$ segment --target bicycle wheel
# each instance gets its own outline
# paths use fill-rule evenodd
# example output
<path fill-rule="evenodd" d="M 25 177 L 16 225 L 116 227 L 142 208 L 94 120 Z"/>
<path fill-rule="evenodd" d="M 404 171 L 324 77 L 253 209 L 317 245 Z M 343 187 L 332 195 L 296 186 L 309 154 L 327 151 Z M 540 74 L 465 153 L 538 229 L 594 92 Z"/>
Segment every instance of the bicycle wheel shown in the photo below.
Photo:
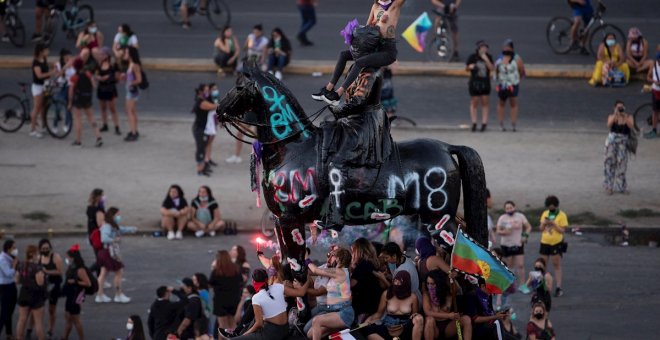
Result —
<path fill-rule="evenodd" d="M 55 14 L 50 14 L 46 19 L 42 33 L 42 43 L 49 47 L 52 43 L 55 37 L 57 32 L 58 22 L 58 16 Z"/>
<path fill-rule="evenodd" d="M 75 39 L 82 29 L 83 30 L 90 22 L 94 21 L 94 11 L 91 5 L 85 4 L 81 5 L 77 8 L 77 12 L 73 13 L 70 22 L 68 35 Z"/>
<path fill-rule="evenodd" d="M 23 47 L 25 44 L 25 28 L 22 22 L 18 16 L 14 13 L 8 13 L 5 19 L 5 22 L 7 33 L 12 44 L 17 47 Z"/>
<path fill-rule="evenodd" d="M 555 17 L 551 19 L 546 28 L 546 39 L 551 49 L 558 54 L 567 54 L 571 49 L 572 38 L 571 37 L 571 28 L 572 24 L 571 20 L 565 17 Z"/>
<path fill-rule="evenodd" d="M 394 116 L 397 117 L 393 119 L 391 123 L 391 126 L 395 128 L 404 127 L 402 128 L 409 127 L 416 127 L 417 125 L 415 121 L 409 118 L 401 116 Z"/>
<path fill-rule="evenodd" d="M 68 104 L 61 100 L 51 99 L 45 108 L 44 113 L 44 124 L 49 134 L 53 137 L 59 139 L 63 139 L 71 132 L 72 126 L 72 117 L 66 106 Z"/>
<path fill-rule="evenodd" d="M 207 17 L 212 26 L 217 30 L 221 30 L 225 25 L 230 25 L 231 19 L 231 14 L 229 8 L 223 0 L 209 0 L 207 11 Z"/>
<path fill-rule="evenodd" d="M 20 129 L 24 123 L 25 109 L 19 97 L 12 94 L 7 94 L 0 96 L 0 130 L 7 132 L 14 132 Z"/>
<path fill-rule="evenodd" d="M 612 33 L 615 35 L 617 42 L 619 42 L 622 47 L 624 54 L 625 52 L 625 44 L 627 36 L 623 34 L 622 30 L 616 26 L 611 24 L 604 24 L 592 30 L 589 36 L 589 52 L 595 57 L 597 57 L 598 49 L 599 45 L 603 42 L 607 34 Z"/>
<path fill-rule="evenodd" d="M 163 4 L 165 13 L 169 20 L 176 24 L 182 24 L 183 20 L 180 13 L 180 9 L 182 0 L 163 0 Z"/>
<path fill-rule="evenodd" d="M 274 220 L 274 216 L 270 210 L 266 209 L 263 214 L 262 217 L 260 225 L 261 227 L 261 231 L 263 235 L 264 236 L 268 238 L 272 237 L 274 234 L 274 227 L 275 229 Z"/>
<path fill-rule="evenodd" d="M 654 113 L 651 103 L 647 103 L 638 107 L 633 114 L 633 118 L 635 123 L 635 127 L 639 130 L 639 126 L 637 123 L 638 119 L 641 119 L 642 125 L 646 125 L 651 126 L 652 124 L 652 116 Z"/>

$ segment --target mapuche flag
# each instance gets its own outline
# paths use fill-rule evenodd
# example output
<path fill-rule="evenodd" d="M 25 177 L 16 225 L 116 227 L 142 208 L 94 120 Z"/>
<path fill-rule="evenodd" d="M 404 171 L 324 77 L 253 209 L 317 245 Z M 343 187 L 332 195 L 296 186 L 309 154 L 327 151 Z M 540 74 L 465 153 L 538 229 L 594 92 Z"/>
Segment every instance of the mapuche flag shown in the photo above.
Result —
<path fill-rule="evenodd" d="M 514 275 L 507 267 L 490 252 L 482 246 L 478 244 L 463 232 L 459 229 L 453 248 L 451 259 L 451 267 L 463 273 L 481 277 L 486 281 L 486 290 L 492 294 L 501 294 L 514 282 Z"/>

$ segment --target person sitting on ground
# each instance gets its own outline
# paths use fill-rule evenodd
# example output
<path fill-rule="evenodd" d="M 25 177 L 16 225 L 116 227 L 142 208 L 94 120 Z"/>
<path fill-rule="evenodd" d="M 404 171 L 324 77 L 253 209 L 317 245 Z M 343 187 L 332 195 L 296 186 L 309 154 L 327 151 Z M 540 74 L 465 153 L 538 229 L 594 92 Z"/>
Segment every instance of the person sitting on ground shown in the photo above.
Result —
<path fill-rule="evenodd" d="M 649 48 L 647 39 L 643 37 L 641 32 L 636 26 L 629 29 L 625 50 L 626 58 L 626 62 L 629 66 L 631 70 L 637 73 L 641 73 L 649 70 L 653 65 L 653 60 L 649 59 L 648 54 Z"/>
<path fill-rule="evenodd" d="M 195 232 L 195 237 L 202 237 L 206 234 L 212 237 L 216 236 L 216 232 L 224 230 L 225 226 L 225 221 L 221 219 L 221 215 L 219 205 L 213 196 L 211 189 L 207 186 L 201 186 L 198 191 L 198 195 L 191 201 L 191 219 L 188 223 L 188 229 Z"/>
<path fill-rule="evenodd" d="M 268 54 L 268 71 L 274 74 L 278 80 L 282 80 L 282 72 L 289 63 L 291 59 L 292 48 L 289 40 L 280 28 L 276 26 L 271 33 L 271 39 L 269 40 L 267 52 Z"/>
<path fill-rule="evenodd" d="M 267 55 L 267 47 L 269 43 L 269 39 L 263 35 L 263 26 L 260 24 L 258 24 L 253 27 L 252 32 L 248 36 L 246 40 L 243 48 L 246 52 L 245 60 L 252 60 L 256 61 L 257 65 L 262 66 L 265 64 Z"/>
<path fill-rule="evenodd" d="M 252 303 L 254 314 L 254 324 L 242 335 L 232 339 L 245 340 L 281 340 L 288 339 L 289 335 L 289 327 L 287 315 L 287 304 L 284 297 L 303 297 L 308 287 L 309 281 L 299 288 L 294 288 L 286 286 L 280 283 L 276 283 L 272 285 L 267 284 L 268 274 L 265 269 L 259 268 L 253 272 L 252 277 L 256 293 L 252 298 Z M 218 339 L 228 339 L 220 334 Z"/>
<path fill-rule="evenodd" d="M 215 39 L 214 44 L 216 51 L 214 58 L 214 62 L 218 68 L 218 74 L 224 75 L 225 74 L 232 74 L 236 70 L 238 59 L 240 55 L 241 49 L 237 39 L 233 34 L 232 26 L 226 25 L 220 32 L 219 36 Z"/>
<path fill-rule="evenodd" d="M 426 278 L 426 289 L 423 290 L 423 308 L 425 316 L 424 339 L 437 339 L 444 335 L 446 339 L 457 335 L 457 325 L 456 320 L 460 322 L 461 331 L 464 340 L 471 340 L 472 336 L 472 321 L 470 317 L 466 315 L 461 315 L 456 312 L 450 312 L 458 307 L 452 302 L 451 291 L 448 275 L 438 270 L 432 270 Z"/>
<path fill-rule="evenodd" d="M 547 311 L 543 302 L 538 302 L 534 303 L 529 321 L 527 325 L 527 340 L 555 340 L 556 338 L 554 330 L 552 324 L 549 320 Z"/>
<path fill-rule="evenodd" d="M 592 76 L 589 82 L 590 86 L 595 86 L 599 85 L 606 86 L 611 85 L 615 80 L 610 78 L 616 78 L 611 75 L 618 72 L 623 73 L 624 79 L 621 80 L 626 84 L 629 82 L 630 74 L 630 70 L 621 46 L 617 41 L 614 33 L 608 33 L 598 48 L 597 59 Z"/>
<path fill-rule="evenodd" d="M 160 212 L 161 214 L 161 227 L 167 231 L 167 240 L 182 239 L 182 233 L 188 222 L 189 218 L 189 209 L 188 204 L 184 196 L 184 193 L 180 186 L 176 184 L 172 184 L 168 190 L 168 192 L 161 206 Z"/>
<path fill-rule="evenodd" d="M 125 55 L 129 46 L 139 49 L 138 39 L 134 32 L 128 24 L 125 23 L 118 26 L 118 31 L 113 40 L 112 50 L 115 57 L 120 63 L 124 64 L 121 70 L 125 72 L 125 68 L 129 65 L 125 62 Z"/>
<path fill-rule="evenodd" d="M 390 339 L 393 337 L 398 337 L 406 339 L 421 340 L 423 335 L 424 325 L 424 317 L 420 314 L 416 312 L 419 310 L 419 301 L 416 295 L 412 293 L 413 283 L 408 272 L 403 270 L 397 272 L 394 277 L 393 282 L 387 291 L 383 292 L 377 312 L 365 320 L 369 323 L 381 320 L 383 324 L 377 325 L 373 324 L 360 331 L 370 340 L 375 340 Z"/>
<path fill-rule="evenodd" d="M 100 48 L 103 46 L 104 38 L 103 34 L 98 29 L 96 22 L 92 20 L 90 20 L 83 31 L 79 33 L 76 43 L 76 47 L 81 50 L 79 56 L 86 65 L 89 59 L 91 55 L 97 62 L 101 60 L 101 52 Z"/>
<path fill-rule="evenodd" d="M 389 65 L 396 61 L 397 56 L 396 39 L 396 31 L 401 9 L 406 0 L 378 0 L 373 3 L 364 31 L 371 32 L 364 35 L 378 39 L 378 51 L 364 50 L 365 46 L 352 46 L 352 49 L 345 50 L 340 53 L 339 58 L 330 82 L 317 93 L 311 95 L 314 100 L 323 101 L 334 106 L 338 105 L 344 92 L 358 77 L 363 68 L 369 67 L 376 69 Z M 344 70 L 346 63 L 351 60 L 356 61 L 340 87 L 335 92 L 335 87 Z M 362 43 L 360 39 L 353 38 L 353 42 Z M 369 39 L 370 44 L 375 39 Z M 374 30 L 379 32 L 375 34 Z"/>

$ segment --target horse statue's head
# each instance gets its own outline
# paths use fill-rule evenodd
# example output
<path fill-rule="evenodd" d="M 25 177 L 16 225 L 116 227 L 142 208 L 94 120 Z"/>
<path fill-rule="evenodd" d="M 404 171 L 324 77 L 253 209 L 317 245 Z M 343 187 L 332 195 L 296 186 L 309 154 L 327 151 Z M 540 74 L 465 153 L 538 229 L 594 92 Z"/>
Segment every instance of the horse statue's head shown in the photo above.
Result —
<path fill-rule="evenodd" d="M 311 126 L 302 108 L 291 92 L 276 78 L 272 74 L 262 71 L 257 63 L 249 60 L 237 77 L 236 84 L 219 103 L 216 113 L 220 122 L 233 125 L 246 124 L 258 127 L 258 133 L 260 141 L 276 141 L 298 136 L 308 136 Z"/>

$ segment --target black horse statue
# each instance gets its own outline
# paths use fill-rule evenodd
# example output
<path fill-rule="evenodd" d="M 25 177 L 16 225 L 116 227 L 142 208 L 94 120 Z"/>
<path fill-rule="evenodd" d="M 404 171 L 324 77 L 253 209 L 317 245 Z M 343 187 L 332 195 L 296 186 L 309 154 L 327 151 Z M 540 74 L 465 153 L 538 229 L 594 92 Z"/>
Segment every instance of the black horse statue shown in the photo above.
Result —
<path fill-rule="evenodd" d="M 418 215 L 420 220 L 437 240 L 452 244 L 457 226 L 456 215 L 463 186 L 464 228 L 471 237 L 483 244 L 487 244 L 487 227 L 485 179 L 481 159 L 474 149 L 463 146 L 454 146 L 436 140 L 422 139 L 391 144 L 392 152 L 377 166 L 349 167 L 341 172 L 320 160 L 324 135 L 321 129 L 312 123 L 290 91 L 273 76 L 253 66 L 247 66 L 239 76 L 236 85 L 220 102 L 217 111 L 219 121 L 226 125 L 232 125 L 249 136 L 250 132 L 243 128 L 246 124 L 256 127 L 255 154 L 262 165 L 261 177 L 253 173 L 253 186 L 258 188 L 260 183 L 267 206 L 276 217 L 276 230 L 282 253 L 294 272 L 303 273 L 305 251 L 305 225 L 320 219 L 327 213 L 329 204 L 337 204 L 347 225 L 361 225 L 374 223 L 401 215 Z"/>

